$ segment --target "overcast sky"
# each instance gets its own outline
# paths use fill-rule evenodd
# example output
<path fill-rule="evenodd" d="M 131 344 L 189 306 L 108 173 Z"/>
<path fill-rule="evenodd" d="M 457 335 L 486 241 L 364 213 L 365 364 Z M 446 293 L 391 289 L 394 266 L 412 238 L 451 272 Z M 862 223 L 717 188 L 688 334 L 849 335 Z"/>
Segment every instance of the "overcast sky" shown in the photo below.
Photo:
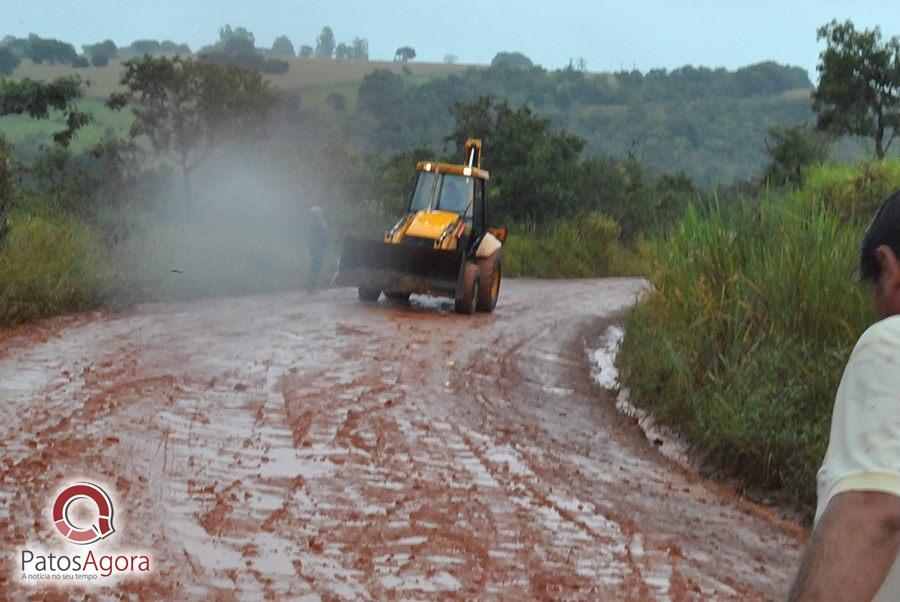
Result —
<path fill-rule="evenodd" d="M 900 2 L 894 0 L 835 1 L 831 0 L 696 0 L 569 1 L 499 0 L 459 3 L 362 0 L 307 1 L 303 0 L 143 0 L 0 0 L 0 34 L 26 35 L 31 32 L 81 45 L 111 38 L 120 46 L 140 38 L 166 39 L 188 43 L 194 50 L 215 40 L 220 25 L 245 26 L 255 34 L 258 46 L 269 46 L 275 37 L 285 33 L 296 45 L 313 44 L 323 25 L 331 25 L 339 43 L 360 36 L 369 39 L 371 59 L 390 59 L 399 45 L 414 46 L 419 60 L 438 61 L 453 53 L 464 63 L 487 63 L 498 50 L 519 50 L 547 68 L 563 67 L 572 58 L 584 57 L 591 72 L 625 69 L 675 68 L 686 64 L 733 68 L 769 59 L 806 68 L 813 77 L 820 45 L 815 40 L 815 28 L 833 18 L 853 20 L 859 27 L 879 25 L 887 36 L 900 34 Z"/>

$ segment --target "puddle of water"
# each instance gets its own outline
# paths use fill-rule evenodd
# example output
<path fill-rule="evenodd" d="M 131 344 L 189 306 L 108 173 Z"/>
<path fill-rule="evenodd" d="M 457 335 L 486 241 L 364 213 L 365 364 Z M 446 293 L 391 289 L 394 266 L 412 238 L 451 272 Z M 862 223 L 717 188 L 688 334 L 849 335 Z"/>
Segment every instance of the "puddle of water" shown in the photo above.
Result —
<path fill-rule="evenodd" d="M 635 406 L 630 402 L 628 389 L 620 387 L 618 370 L 615 365 L 615 360 L 625 335 L 624 329 L 617 325 L 610 325 L 602 338 L 600 347 L 588 353 L 592 366 L 593 378 L 598 385 L 617 394 L 615 407 L 621 413 L 635 419 L 643 431 L 648 440 L 652 442 L 663 455 L 688 470 L 694 470 L 687 445 L 668 429 L 658 424 L 652 415 Z"/>

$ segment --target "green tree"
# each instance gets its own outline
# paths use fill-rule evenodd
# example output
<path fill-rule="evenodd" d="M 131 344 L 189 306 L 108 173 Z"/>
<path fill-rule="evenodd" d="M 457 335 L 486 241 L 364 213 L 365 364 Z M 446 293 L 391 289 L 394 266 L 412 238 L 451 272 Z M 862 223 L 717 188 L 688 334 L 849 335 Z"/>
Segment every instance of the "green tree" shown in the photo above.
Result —
<path fill-rule="evenodd" d="M 315 50 L 315 57 L 318 58 L 332 59 L 333 58 L 336 46 L 334 34 L 331 28 L 325 25 L 317 39 L 317 44 Z"/>
<path fill-rule="evenodd" d="M 214 45 L 213 49 L 226 55 L 232 56 L 243 55 L 251 55 L 256 54 L 255 42 L 255 38 L 252 32 L 243 27 L 238 27 L 233 30 L 229 24 L 219 29 L 219 41 Z"/>
<path fill-rule="evenodd" d="M 132 53 L 138 56 L 161 54 L 161 47 L 159 41 L 155 40 L 135 40 L 130 46 L 129 48 Z"/>
<path fill-rule="evenodd" d="M 492 60 L 491 65 L 494 66 L 503 65 L 520 68 L 529 68 L 533 66 L 533 62 L 525 55 L 519 52 L 498 52 Z"/>
<path fill-rule="evenodd" d="M 33 118 L 46 119 L 54 109 L 64 113 L 66 120 L 66 129 L 53 134 L 54 141 L 62 146 L 67 146 L 78 129 L 90 122 L 90 116 L 78 109 L 75 101 L 83 96 L 84 88 L 80 78 L 76 77 L 58 78 L 49 83 L 44 83 L 26 79 L 17 82 L 0 79 L 0 116 L 14 114 L 26 114 Z"/>
<path fill-rule="evenodd" d="M 797 126 L 777 126 L 769 129 L 766 144 L 766 150 L 770 163 L 764 175 L 765 179 L 778 183 L 791 183 L 795 185 L 802 184 L 805 170 L 810 167 L 824 162 L 828 155 L 828 146 L 825 137 L 819 132 L 804 125 Z"/>
<path fill-rule="evenodd" d="M 42 38 L 34 34 L 30 34 L 27 40 L 26 49 L 26 56 L 38 64 L 45 62 L 56 63 L 71 63 L 73 59 L 77 56 L 74 46 L 56 39 L 50 39 Z"/>
<path fill-rule="evenodd" d="M 19 66 L 21 60 L 17 53 L 11 49 L 6 47 L 0 47 L 0 75 L 11 75 L 15 69 Z"/>
<path fill-rule="evenodd" d="M 883 43 L 880 28 L 858 31 L 850 20 L 843 23 L 834 21 L 818 29 L 818 38 L 826 41 L 827 47 L 821 54 L 817 69 L 820 74 L 819 84 L 813 95 L 813 109 L 818 115 L 818 128 L 826 131 L 874 138 L 876 157 L 883 159 L 900 126 L 900 41 L 896 36 Z"/>
<path fill-rule="evenodd" d="M 369 56 L 369 46 L 367 40 L 359 37 L 355 37 L 352 42 L 352 58 L 355 60 L 368 60 Z"/>
<path fill-rule="evenodd" d="M 299 56 L 303 58 L 310 58 L 314 55 L 314 50 L 312 46 L 306 45 L 302 45 L 299 52 Z"/>
<path fill-rule="evenodd" d="M 276 99 L 274 87 L 255 70 L 215 65 L 176 56 L 172 58 L 146 56 L 139 60 L 130 60 L 123 63 L 122 84 L 128 92 L 113 94 L 108 104 L 118 110 L 129 103 L 135 103 L 133 110 L 135 117 L 130 134 L 134 138 L 146 136 L 157 154 L 171 158 L 180 168 L 183 178 L 186 202 L 190 195 L 189 175 L 228 139 L 249 133 L 264 120 Z"/>
<path fill-rule="evenodd" d="M 159 45 L 159 51 L 164 54 L 190 54 L 191 52 L 190 47 L 186 44 L 176 44 L 175 42 L 168 40 L 164 40 Z"/>
<path fill-rule="evenodd" d="M 108 39 L 100 43 L 89 45 L 83 45 L 82 48 L 84 52 L 89 58 L 92 65 L 96 67 L 107 66 L 110 59 L 118 58 L 118 50 L 115 44 L 112 40 Z"/>
<path fill-rule="evenodd" d="M 458 157 L 463 154 L 466 137 L 477 137 L 483 139 L 484 149 L 483 167 L 492 171 L 491 201 L 500 218 L 518 221 L 531 220 L 538 223 L 549 221 L 555 218 L 574 214 L 583 209 L 578 195 L 581 182 L 580 155 L 585 143 L 582 139 L 563 130 L 552 130 L 548 121 L 537 116 L 527 107 L 512 109 L 505 100 L 498 101 L 490 97 L 483 97 L 471 102 L 457 103 L 454 108 L 455 131 L 446 139 L 455 143 Z"/>
<path fill-rule="evenodd" d="M 348 60 L 353 58 L 352 51 L 351 47 L 344 43 L 337 44 L 337 47 L 335 53 L 335 58 L 338 60 Z"/>
<path fill-rule="evenodd" d="M 394 60 L 395 61 L 407 62 L 414 59 L 416 56 L 416 50 L 409 46 L 404 46 L 397 49 L 395 53 Z"/>
<path fill-rule="evenodd" d="M 287 36 L 283 35 L 274 40 L 271 50 L 271 54 L 278 56 L 287 56 L 291 57 L 295 56 L 295 50 L 293 44 Z"/>

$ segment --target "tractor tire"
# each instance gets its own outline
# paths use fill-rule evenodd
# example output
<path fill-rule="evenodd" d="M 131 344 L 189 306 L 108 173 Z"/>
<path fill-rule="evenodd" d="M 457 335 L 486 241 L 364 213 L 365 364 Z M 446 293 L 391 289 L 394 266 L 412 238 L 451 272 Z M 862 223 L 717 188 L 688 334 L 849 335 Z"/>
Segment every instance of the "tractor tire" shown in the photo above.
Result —
<path fill-rule="evenodd" d="M 410 293 L 404 292 L 385 291 L 384 293 L 386 298 L 391 301 L 400 303 L 404 303 L 409 301 Z"/>
<path fill-rule="evenodd" d="M 468 315 L 473 314 L 477 306 L 481 274 L 480 269 L 476 263 L 470 262 L 466 264 L 463 279 L 461 290 L 459 291 L 455 300 L 455 309 L 456 313 Z"/>
<path fill-rule="evenodd" d="M 490 257 L 479 260 L 478 263 L 481 274 L 479 286 L 479 292 L 477 304 L 477 310 L 485 312 L 492 312 L 496 305 L 499 296 L 500 286 L 502 275 L 502 264 L 500 252 L 498 251 Z"/>
<path fill-rule="evenodd" d="M 360 300 L 367 303 L 376 303 L 380 297 L 381 291 L 377 289 L 373 289 L 360 287 L 358 289 L 358 295 Z"/>

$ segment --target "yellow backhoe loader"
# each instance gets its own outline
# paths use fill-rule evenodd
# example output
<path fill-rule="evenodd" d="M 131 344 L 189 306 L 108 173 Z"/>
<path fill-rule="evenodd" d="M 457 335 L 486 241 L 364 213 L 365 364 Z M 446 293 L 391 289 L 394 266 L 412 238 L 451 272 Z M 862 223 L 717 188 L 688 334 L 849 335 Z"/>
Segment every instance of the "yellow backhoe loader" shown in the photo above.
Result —
<path fill-rule="evenodd" d="M 387 233 L 383 241 L 370 241 L 352 238 L 345 240 L 339 268 L 333 283 L 339 286 L 356 286 L 361 300 L 375 303 L 383 292 L 389 300 L 406 300 L 412 292 L 454 298 L 457 313 L 470 314 L 477 310 L 491 312 L 497 304 L 502 274 L 501 248 L 506 236 L 506 228 L 488 228 L 487 206 L 489 173 L 481 168 L 482 142 L 476 138 L 466 141 L 466 162 L 460 165 L 421 160 L 417 165 L 417 177 L 406 213 Z"/>

